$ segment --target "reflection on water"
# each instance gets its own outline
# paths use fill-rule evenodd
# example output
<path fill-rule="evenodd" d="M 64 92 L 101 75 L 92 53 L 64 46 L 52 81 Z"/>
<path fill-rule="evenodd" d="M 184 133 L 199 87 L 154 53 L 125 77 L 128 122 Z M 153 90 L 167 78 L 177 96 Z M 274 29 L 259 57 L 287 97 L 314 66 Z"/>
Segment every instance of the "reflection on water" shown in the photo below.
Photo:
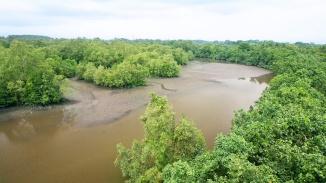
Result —
<path fill-rule="evenodd" d="M 251 76 L 250 81 L 254 83 L 264 84 L 268 84 L 273 77 L 274 77 L 274 73 L 270 73 L 270 74 L 263 75 L 258 77 L 252 77 Z"/>
<path fill-rule="evenodd" d="M 42 134 L 52 136 L 58 130 L 62 130 L 73 126 L 75 114 L 74 114 L 69 111 L 64 109 L 64 106 L 56 109 L 50 110 L 26 110 L 23 114 L 11 116 L 10 113 L 0 117 L 0 133 L 3 133 L 10 141 L 14 143 L 18 143 L 22 141 L 24 142 L 29 139 Z"/>
<path fill-rule="evenodd" d="M 21 121 L 19 121 L 18 126 L 17 128 L 12 130 L 13 134 L 13 136 L 20 138 L 25 138 L 23 139 L 30 137 L 28 136 L 32 136 L 36 135 L 36 132 L 33 125 L 28 121 L 24 120 L 26 119 L 21 119 Z"/>
<path fill-rule="evenodd" d="M 19 116 L 1 116 L 0 127 L 0 182 L 13 183 L 19 183 L 23 182 L 30 183 L 85 182 L 123 182 L 120 170 L 114 166 L 113 162 L 117 154 L 116 145 L 121 142 L 128 146 L 134 138 L 139 140 L 144 133 L 140 124 L 137 119 L 144 112 L 144 108 L 136 110 L 114 123 L 96 127 L 78 128 L 74 126 L 75 115 L 63 108 L 53 110 L 31 111 L 25 112 Z"/>
<path fill-rule="evenodd" d="M 144 112 L 145 106 L 130 112 L 113 123 L 108 123 L 95 126 L 78 126 L 78 116 L 86 110 L 75 110 L 71 107 L 59 106 L 53 109 L 43 110 L 28 110 L 24 109 L 0 112 L 0 182 L 12 183 L 75 182 L 81 183 L 98 182 L 124 182 L 120 170 L 112 164 L 117 155 L 116 144 L 122 143 L 127 147 L 131 146 L 132 139 L 141 139 L 144 133 L 142 126 L 138 119 Z M 167 88 L 177 88 L 178 90 L 169 92 L 168 100 L 179 119 L 182 113 L 195 122 L 197 127 L 202 130 L 208 147 L 212 148 L 217 133 L 227 133 L 230 129 L 234 110 L 241 108 L 247 109 L 257 99 L 273 75 L 265 75 L 260 77 L 230 78 L 218 79 L 217 75 L 211 74 L 206 78 L 202 78 L 205 68 L 205 64 L 198 64 L 193 66 L 197 70 L 184 74 L 184 78 L 166 79 L 158 80 Z M 192 76 L 200 76 L 202 79 L 185 80 Z M 178 87 L 180 82 L 188 82 L 185 88 Z M 127 92 L 133 92 L 142 89 L 134 89 Z M 212 69 L 211 63 L 208 68 Z M 235 68 L 234 73 L 238 73 Z M 211 71 L 220 74 L 220 72 Z"/>
<path fill-rule="evenodd" d="M 248 80 L 253 83 L 264 84 L 268 84 L 273 77 L 274 77 L 274 73 L 268 73 L 270 74 L 261 75 L 263 76 L 253 77 L 247 78 L 241 77 L 237 79 L 240 80 L 246 80 L 250 79 Z"/>

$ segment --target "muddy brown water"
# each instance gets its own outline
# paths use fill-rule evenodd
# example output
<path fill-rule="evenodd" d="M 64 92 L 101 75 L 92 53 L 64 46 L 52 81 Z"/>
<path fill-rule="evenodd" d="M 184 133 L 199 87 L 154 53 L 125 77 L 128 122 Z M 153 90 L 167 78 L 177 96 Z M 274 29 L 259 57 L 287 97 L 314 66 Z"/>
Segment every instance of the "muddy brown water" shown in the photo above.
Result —
<path fill-rule="evenodd" d="M 139 118 L 143 113 L 149 100 L 148 92 L 155 92 L 160 95 L 164 95 L 168 97 L 169 104 L 173 105 L 177 118 L 183 113 L 196 123 L 197 127 L 202 130 L 208 148 L 212 148 L 217 133 L 226 133 L 230 130 L 232 118 L 235 110 L 242 108 L 246 109 L 256 101 L 272 77 L 271 71 L 259 68 L 240 65 L 219 63 L 206 63 L 194 61 L 187 66 L 183 67 L 180 78 L 160 79 L 149 79 L 147 86 L 124 90 L 111 90 L 83 82 L 72 80 L 71 84 L 72 92 L 66 95 L 72 102 L 63 105 L 48 107 L 42 109 L 27 107 L 0 109 L 0 182 L 13 183 L 38 183 L 77 182 L 81 183 L 98 182 L 124 182 L 119 168 L 114 166 L 113 162 L 117 155 L 116 144 L 122 143 L 129 148 L 133 139 L 141 139 L 144 133 Z"/>

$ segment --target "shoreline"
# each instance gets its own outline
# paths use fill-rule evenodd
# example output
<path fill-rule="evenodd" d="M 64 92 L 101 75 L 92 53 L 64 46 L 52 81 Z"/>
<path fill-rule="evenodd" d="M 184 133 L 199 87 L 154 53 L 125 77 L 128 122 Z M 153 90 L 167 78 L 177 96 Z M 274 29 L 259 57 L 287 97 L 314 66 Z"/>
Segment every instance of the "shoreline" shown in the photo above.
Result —
<path fill-rule="evenodd" d="M 153 92 L 170 97 L 177 96 L 180 92 L 182 93 L 195 87 L 200 87 L 206 85 L 223 84 L 223 79 L 247 78 L 258 77 L 263 75 L 273 73 L 269 70 L 253 66 L 248 66 L 237 64 L 209 62 L 195 61 L 191 61 L 188 65 L 183 67 L 179 77 L 173 78 L 152 78 L 148 79 L 147 84 L 139 87 L 126 89 L 112 89 L 95 85 L 95 84 L 72 78 L 69 85 L 71 91 L 64 96 L 67 100 L 63 103 L 46 106 L 16 106 L 0 109 L 0 119 L 4 119 L 16 116 L 23 116 L 37 111 L 54 110 L 63 110 L 66 116 L 75 116 L 75 126 L 84 127 L 110 123 L 115 121 L 126 115 L 130 112 L 146 105 L 150 99 L 148 93 Z M 215 65 L 213 68 L 211 64 Z"/>

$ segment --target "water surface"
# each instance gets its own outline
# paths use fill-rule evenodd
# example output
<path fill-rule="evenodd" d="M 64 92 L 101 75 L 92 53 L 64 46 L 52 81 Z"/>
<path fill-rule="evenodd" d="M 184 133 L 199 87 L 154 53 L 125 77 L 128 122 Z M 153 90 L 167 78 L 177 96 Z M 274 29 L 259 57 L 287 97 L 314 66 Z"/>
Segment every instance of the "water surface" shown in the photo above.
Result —
<path fill-rule="evenodd" d="M 113 161 L 117 155 L 116 146 L 120 142 L 129 148 L 133 139 L 141 139 L 144 132 L 138 119 L 143 114 L 149 99 L 148 92 L 152 91 L 162 95 L 166 95 L 178 118 L 184 113 L 195 122 L 197 127 L 203 132 L 208 148 L 212 148 L 217 133 L 227 133 L 231 126 L 230 122 L 235 110 L 242 108 L 246 109 L 258 99 L 262 91 L 267 85 L 272 76 L 268 70 L 240 65 L 215 63 L 204 63 L 195 61 L 184 67 L 179 78 L 161 79 L 150 79 L 147 86 L 126 90 L 111 90 L 83 82 L 73 80 L 71 84 L 73 92 L 66 96 L 73 102 L 67 104 L 40 109 L 27 107 L 0 109 L 0 182 L 14 183 L 75 182 L 85 183 L 94 182 L 124 182 L 119 169 L 113 165 Z"/>

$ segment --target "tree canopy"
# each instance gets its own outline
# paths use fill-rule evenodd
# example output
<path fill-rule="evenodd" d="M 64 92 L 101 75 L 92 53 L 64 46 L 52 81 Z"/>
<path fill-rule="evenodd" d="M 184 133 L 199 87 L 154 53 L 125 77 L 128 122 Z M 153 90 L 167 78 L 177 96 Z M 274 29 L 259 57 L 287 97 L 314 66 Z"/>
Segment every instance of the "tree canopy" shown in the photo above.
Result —
<path fill-rule="evenodd" d="M 131 149 L 127 149 L 121 144 L 118 145 L 119 156 L 116 158 L 115 164 L 120 166 L 123 174 L 129 178 L 127 182 L 161 182 L 166 173 L 161 173 L 166 171 L 166 166 L 180 160 L 185 161 L 190 160 L 203 153 L 205 149 L 205 144 L 204 139 L 201 133 L 187 117 L 183 115 L 179 123 L 176 123 L 175 116 L 170 105 L 168 105 L 166 97 L 161 97 L 153 93 L 151 93 L 151 99 L 145 113 L 140 119 L 145 130 L 145 137 L 140 141 L 134 140 Z"/>
<path fill-rule="evenodd" d="M 127 40 L 118 40 L 105 41 L 98 39 L 86 39 L 82 38 L 74 39 L 54 39 L 44 36 L 20 35 L 0 37 L 0 97 L 0 106 L 23 105 L 30 105 L 39 104 L 44 105 L 62 102 L 64 88 L 67 84 L 68 80 L 66 78 L 76 77 L 96 84 L 113 88 L 127 88 L 145 85 L 148 77 L 178 77 L 181 66 L 187 64 L 190 59 L 194 59 L 191 51 L 186 51 L 181 48 L 176 48 L 170 45 L 148 41 L 142 42 L 131 42 Z"/>

